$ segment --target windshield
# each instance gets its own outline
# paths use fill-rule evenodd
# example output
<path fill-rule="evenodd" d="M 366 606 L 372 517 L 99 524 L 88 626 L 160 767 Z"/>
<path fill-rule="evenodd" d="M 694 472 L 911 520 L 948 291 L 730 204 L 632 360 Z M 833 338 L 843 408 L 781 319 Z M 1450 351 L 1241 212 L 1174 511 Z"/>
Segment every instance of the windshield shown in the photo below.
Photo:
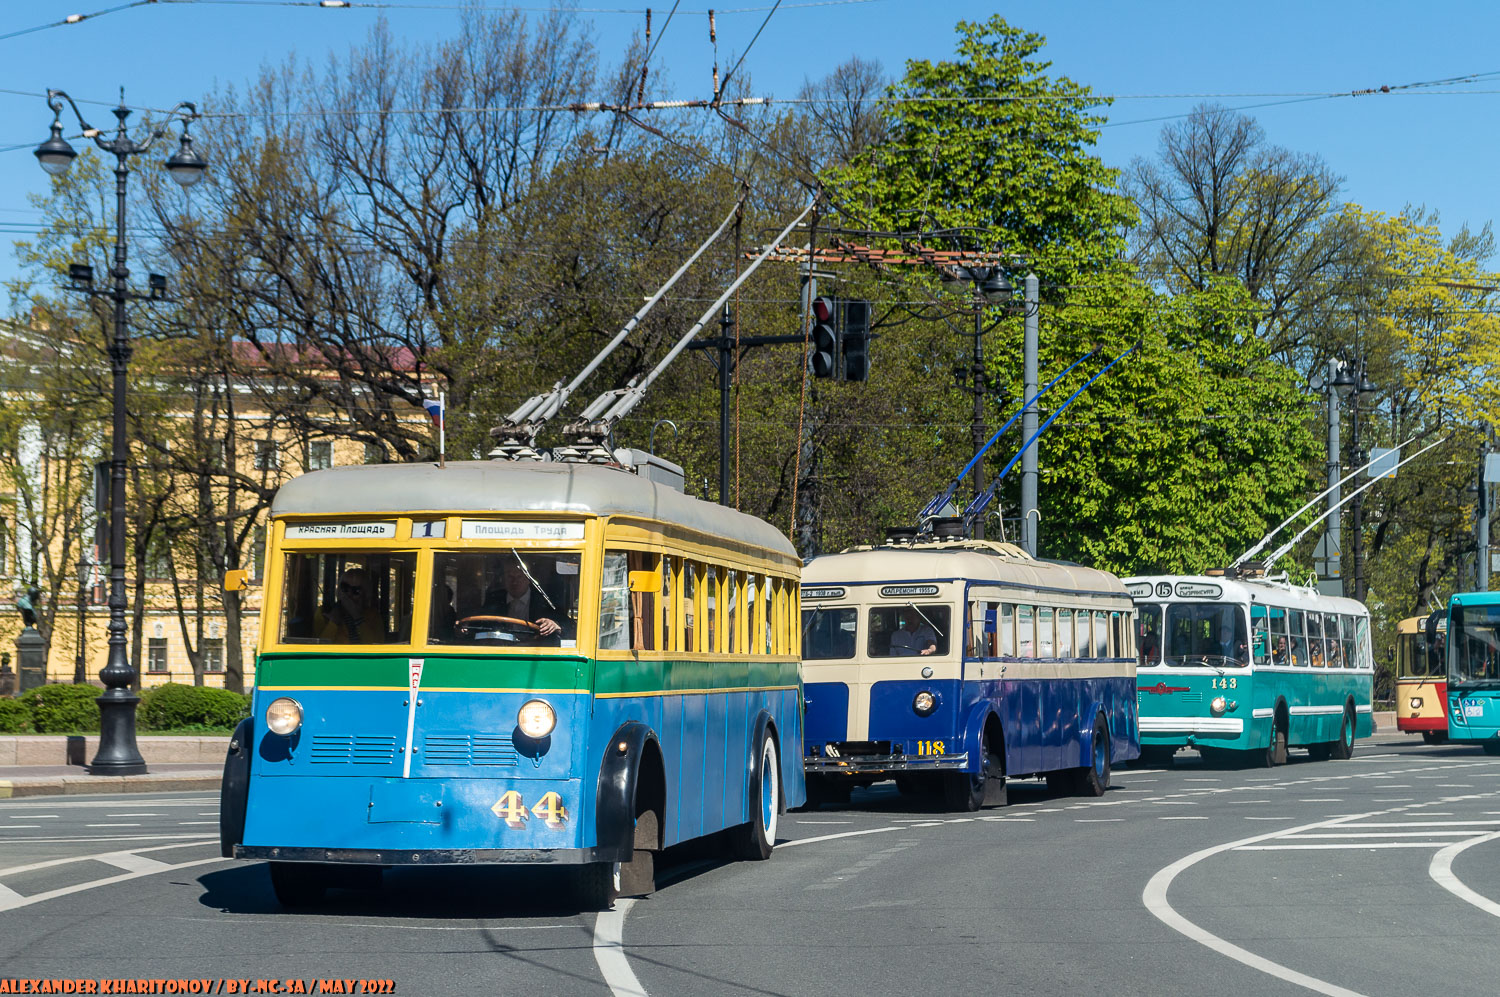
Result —
<path fill-rule="evenodd" d="M 1433 656 L 1429 654 L 1429 643 L 1424 629 L 1416 633 L 1399 635 L 1397 647 L 1397 674 L 1401 677 L 1444 677 L 1447 665 L 1441 660 L 1445 634 L 1439 631 L 1434 642 L 1438 652 L 1435 668 Z"/>
<path fill-rule="evenodd" d="M 933 655 L 947 655 L 949 648 L 949 606 L 909 605 L 883 607 L 869 610 L 868 656 L 873 657 Z"/>
<path fill-rule="evenodd" d="M 808 660 L 833 659 L 848 659 L 854 656 L 856 645 L 857 610 L 852 608 L 817 608 L 802 610 L 803 634 L 802 638 L 803 658 Z"/>
<path fill-rule="evenodd" d="M 1448 679 L 1455 683 L 1490 681 L 1500 680 L 1500 633 L 1500 606 L 1469 606 L 1457 605 L 1452 608 L 1448 632 L 1449 636 Z"/>
<path fill-rule="evenodd" d="M 1207 666 L 1240 666 L 1250 664 L 1245 618 L 1236 605 L 1221 603 L 1174 603 L 1167 605 L 1163 629 L 1165 660 L 1168 665 Z"/>
<path fill-rule="evenodd" d="M 1155 604 L 1137 606 L 1137 645 L 1139 666 L 1147 667 L 1161 664 L 1161 624 L 1162 608 Z"/>
<path fill-rule="evenodd" d="M 282 644 L 377 644 L 406 643 L 410 639 L 416 558 L 414 552 L 322 551 L 286 554 L 280 636 Z"/>
<path fill-rule="evenodd" d="M 435 555 L 428 643 L 471 645 L 498 648 L 523 647 L 576 647 L 576 636 L 580 562 L 578 553 L 525 552 L 509 548 L 467 552 L 440 552 Z"/>

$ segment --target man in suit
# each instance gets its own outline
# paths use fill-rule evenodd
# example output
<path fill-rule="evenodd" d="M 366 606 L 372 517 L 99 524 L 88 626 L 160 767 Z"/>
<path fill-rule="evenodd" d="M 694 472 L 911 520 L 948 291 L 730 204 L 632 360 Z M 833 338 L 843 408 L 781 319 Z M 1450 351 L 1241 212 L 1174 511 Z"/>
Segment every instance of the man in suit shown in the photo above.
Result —
<path fill-rule="evenodd" d="M 1229 623 L 1225 622 L 1220 625 L 1218 633 L 1218 648 L 1217 653 L 1222 656 L 1234 660 L 1241 660 L 1243 655 L 1243 645 L 1235 642 L 1233 628 Z"/>
<path fill-rule="evenodd" d="M 536 625 L 541 636 L 549 637 L 559 635 L 563 628 L 558 618 L 566 619 L 565 615 L 533 582 L 518 558 L 505 566 L 502 586 L 487 593 L 485 612 L 528 621 Z"/>

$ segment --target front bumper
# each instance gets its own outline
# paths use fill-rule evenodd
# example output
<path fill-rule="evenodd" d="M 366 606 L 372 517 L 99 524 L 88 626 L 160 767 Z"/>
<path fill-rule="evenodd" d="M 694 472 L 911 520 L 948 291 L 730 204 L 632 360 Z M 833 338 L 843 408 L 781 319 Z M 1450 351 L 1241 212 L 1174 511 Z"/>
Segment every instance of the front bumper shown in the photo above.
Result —
<path fill-rule="evenodd" d="M 233 858 L 275 861 L 389 866 L 477 865 L 481 864 L 572 865 L 623 860 L 614 850 L 597 848 L 521 849 L 440 849 L 416 851 L 393 849 L 342 849 L 235 845 Z"/>
<path fill-rule="evenodd" d="M 947 771 L 962 771 L 968 768 L 967 752 L 949 755 L 929 756 L 897 755 L 864 755 L 841 757 L 804 756 L 804 771 L 808 774 L 833 775 L 868 775 L 872 774 Z"/>

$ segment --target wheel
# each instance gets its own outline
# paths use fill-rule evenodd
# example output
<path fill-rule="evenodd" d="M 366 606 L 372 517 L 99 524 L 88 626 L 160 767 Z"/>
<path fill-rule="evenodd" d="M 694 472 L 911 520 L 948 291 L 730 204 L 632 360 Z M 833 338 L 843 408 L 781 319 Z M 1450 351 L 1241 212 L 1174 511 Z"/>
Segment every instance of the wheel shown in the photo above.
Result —
<path fill-rule="evenodd" d="M 621 887 L 621 863 L 617 862 L 587 863 L 572 870 L 572 891 L 576 902 L 582 910 L 608 911 L 620 895 Z"/>
<path fill-rule="evenodd" d="M 1091 764 L 1078 771 L 1075 777 L 1075 790 L 1078 794 L 1097 797 L 1104 795 L 1110 785 L 1111 769 L 1111 748 L 1108 729 L 1104 720 L 1101 716 L 1096 718 L 1091 743 L 1092 749 Z"/>
<path fill-rule="evenodd" d="M 1002 793 L 1004 785 L 1003 760 L 993 753 L 987 732 L 982 731 L 979 748 L 982 769 L 978 773 L 956 772 L 943 773 L 944 804 L 948 812 L 975 812 L 983 807 L 992 783 L 998 783 Z"/>
<path fill-rule="evenodd" d="M 736 858 L 759 861 L 769 858 L 774 846 L 780 806 L 779 765 L 775 742 L 768 729 L 763 735 L 755 756 L 756 764 L 750 781 L 749 794 L 751 821 L 730 830 L 730 852 Z"/>
<path fill-rule="evenodd" d="M 1331 744 L 1331 757 L 1340 760 L 1348 760 L 1354 755 L 1355 727 L 1354 714 L 1346 708 L 1343 716 L 1338 740 Z"/>
<path fill-rule="evenodd" d="M 319 863 L 269 862 L 269 872 L 273 891 L 279 903 L 284 907 L 295 908 L 311 906 L 320 902 L 324 897 L 329 884 L 330 877 L 327 868 Z"/>
<path fill-rule="evenodd" d="M 1445 733 L 1440 731 L 1422 731 L 1422 738 L 1425 744 L 1432 745 L 1437 745 L 1446 743 L 1447 737 Z"/>
<path fill-rule="evenodd" d="M 1269 767 L 1287 764 L 1288 739 L 1287 730 L 1283 727 L 1276 725 L 1274 721 L 1270 740 L 1265 750 L 1266 756 L 1264 766 Z"/>

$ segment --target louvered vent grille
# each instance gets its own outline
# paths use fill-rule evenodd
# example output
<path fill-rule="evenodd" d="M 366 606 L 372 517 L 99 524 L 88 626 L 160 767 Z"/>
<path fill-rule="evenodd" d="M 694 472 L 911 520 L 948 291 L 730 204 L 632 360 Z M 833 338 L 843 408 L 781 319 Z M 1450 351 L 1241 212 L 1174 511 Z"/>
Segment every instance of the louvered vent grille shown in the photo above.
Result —
<path fill-rule="evenodd" d="M 366 765 L 388 764 L 394 760 L 396 753 L 396 738 L 391 736 L 343 735 L 319 734 L 312 737 L 311 757 L 312 763 L 350 763 Z"/>
<path fill-rule="evenodd" d="M 510 736 L 494 734 L 456 735 L 434 735 L 425 736 L 423 744 L 423 757 L 427 765 L 511 766 L 517 765 L 518 757 Z"/>

